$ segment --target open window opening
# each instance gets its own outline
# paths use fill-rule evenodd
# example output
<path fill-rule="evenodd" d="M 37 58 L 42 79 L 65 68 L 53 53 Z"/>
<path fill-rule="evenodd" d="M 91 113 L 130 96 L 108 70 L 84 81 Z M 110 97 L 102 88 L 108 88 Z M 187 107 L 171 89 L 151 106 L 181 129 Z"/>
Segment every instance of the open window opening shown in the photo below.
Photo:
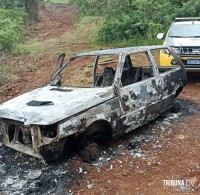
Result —
<path fill-rule="evenodd" d="M 126 86 L 134 83 L 139 82 L 152 77 L 154 76 L 152 67 L 146 52 L 137 52 L 139 53 L 134 53 L 126 56 L 123 69 L 122 72 L 121 83 L 122 81 L 122 86 Z"/>
<path fill-rule="evenodd" d="M 112 86 L 112 85 L 114 82 L 115 75 L 118 63 L 119 57 L 115 55 L 103 55 L 105 56 L 101 56 L 97 57 L 96 66 L 94 72 L 94 86 L 99 86 L 103 87 Z"/>
<path fill-rule="evenodd" d="M 167 48 L 163 49 L 155 49 L 151 50 L 151 54 L 153 55 L 155 61 L 158 68 L 159 73 L 161 74 L 172 70 L 179 67 L 180 66 L 178 62 L 175 59 L 171 51 Z"/>
<path fill-rule="evenodd" d="M 60 79 L 59 86 L 74 87 L 106 87 L 111 86 L 114 82 L 115 75 L 119 59 L 119 55 L 94 55 L 92 56 L 83 56 L 72 59 L 63 69 L 60 73 L 59 75 Z"/>

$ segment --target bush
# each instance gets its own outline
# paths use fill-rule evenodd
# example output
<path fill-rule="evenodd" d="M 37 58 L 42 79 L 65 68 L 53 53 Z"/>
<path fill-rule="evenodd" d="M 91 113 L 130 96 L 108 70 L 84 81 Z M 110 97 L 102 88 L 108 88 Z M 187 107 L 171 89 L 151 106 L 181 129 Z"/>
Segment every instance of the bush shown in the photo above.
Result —
<path fill-rule="evenodd" d="M 0 7 L 6 9 L 23 8 L 24 8 L 24 0 L 0 0 Z"/>
<path fill-rule="evenodd" d="M 21 10 L 19 9 L 10 9 L 8 10 L 4 9 L 0 9 L 0 52 L 11 52 L 20 41 L 23 34 L 23 26 L 26 14 Z"/>
<path fill-rule="evenodd" d="M 96 0 L 72 0 L 70 1 L 78 4 L 83 15 L 95 15 L 104 17 L 104 22 L 102 27 L 98 34 L 97 39 L 102 42 L 111 44 L 110 43 L 133 39 L 134 40 L 142 36 L 144 41 L 145 39 L 155 41 L 157 33 L 162 32 L 166 32 L 169 26 L 175 17 L 195 17 L 199 16 L 200 6 L 200 0 L 164 0 L 123 0 L 104 0 L 100 1 Z"/>

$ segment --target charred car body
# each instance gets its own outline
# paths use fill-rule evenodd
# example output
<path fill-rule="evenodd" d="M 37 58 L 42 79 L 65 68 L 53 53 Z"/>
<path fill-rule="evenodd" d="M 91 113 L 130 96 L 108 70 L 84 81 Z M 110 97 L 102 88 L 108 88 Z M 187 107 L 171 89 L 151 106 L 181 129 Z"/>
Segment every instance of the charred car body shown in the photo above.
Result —
<path fill-rule="evenodd" d="M 70 147 L 70 139 L 77 136 L 94 141 L 95 138 L 110 139 L 115 138 L 132 130 L 154 119 L 166 110 L 174 106 L 175 99 L 186 84 L 187 79 L 185 69 L 181 61 L 169 47 L 165 46 L 147 46 L 145 47 L 134 47 L 103 50 L 79 54 L 71 58 L 65 63 L 59 67 L 55 74 L 53 74 L 49 83 L 44 86 L 10 100 L 4 103 L 0 107 L 0 142 L 11 148 L 36 157 L 51 158 L 57 158 Z M 165 50 L 177 60 L 177 65 L 163 67 L 159 65 L 160 61 L 159 57 L 161 51 Z"/>

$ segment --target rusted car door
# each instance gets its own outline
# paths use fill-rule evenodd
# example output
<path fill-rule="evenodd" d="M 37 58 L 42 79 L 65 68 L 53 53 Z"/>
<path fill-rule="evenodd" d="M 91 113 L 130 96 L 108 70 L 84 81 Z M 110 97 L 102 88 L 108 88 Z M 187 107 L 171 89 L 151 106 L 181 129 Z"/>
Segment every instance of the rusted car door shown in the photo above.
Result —
<path fill-rule="evenodd" d="M 120 102 L 121 112 L 121 118 L 117 122 L 118 126 L 116 134 L 123 134 L 124 129 L 127 132 L 145 123 L 159 115 L 159 112 L 163 109 L 159 106 L 162 99 L 162 90 L 160 86 L 160 81 L 158 75 L 158 71 L 154 64 L 151 60 L 152 56 L 149 56 L 149 51 L 144 51 L 146 52 L 135 53 L 125 56 L 124 57 L 124 66 L 122 67 L 121 78 L 121 86 L 118 92 Z M 126 64 L 129 63 L 129 65 Z"/>

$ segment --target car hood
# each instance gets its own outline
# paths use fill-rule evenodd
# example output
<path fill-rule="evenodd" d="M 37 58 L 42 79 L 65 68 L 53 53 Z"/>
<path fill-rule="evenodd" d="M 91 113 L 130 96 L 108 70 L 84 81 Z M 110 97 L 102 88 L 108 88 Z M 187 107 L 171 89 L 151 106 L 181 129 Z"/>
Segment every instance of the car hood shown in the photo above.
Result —
<path fill-rule="evenodd" d="M 183 38 L 169 37 L 167 40 L 166 45 L 178 47 L 181 46 L 200 46 L 200 38 Z"/>
<path fill-rule="evenodd" d="M 47 125 L 55 123 L 73 115 L 83 111 L 94 106 L 110 99 L 114 97 L 114 93 L 113 92 L 112 87 L 100 88 L 84 88 L 54 87 L 49 85 L 44 87 L 34 90 L 12 99 L 0 105 L 0 118 L 4 118 L 18 121 L 22 122 L 26 125 L 34 124 L 43 125 Z M 33 105 L 30 106 L 26 103 L 31 103 L 33 100 L 37 103 L 45 103 L 42 105 L 37 106 Z"/>

